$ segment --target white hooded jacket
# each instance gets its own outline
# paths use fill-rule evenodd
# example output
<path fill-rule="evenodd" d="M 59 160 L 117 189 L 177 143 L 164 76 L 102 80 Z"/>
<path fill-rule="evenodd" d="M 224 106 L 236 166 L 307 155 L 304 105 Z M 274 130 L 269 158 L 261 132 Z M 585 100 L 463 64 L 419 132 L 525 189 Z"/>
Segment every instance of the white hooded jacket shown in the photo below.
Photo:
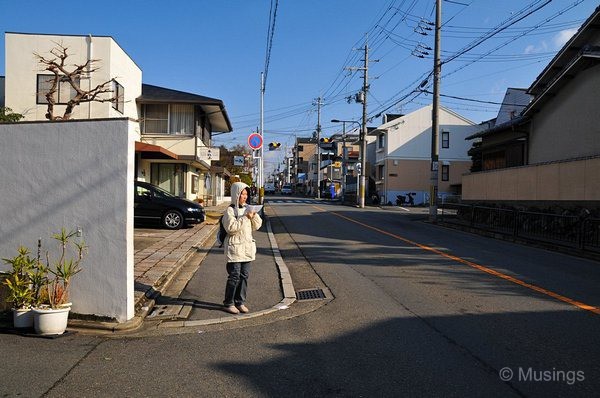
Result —
<path fill-rule="evenodd" d="M 222 221 L 227 234 L 224 244 L 224 252 L 227 262 L 246 262 L 255 260 L 256 250 L 256 246 L 255 241 L 252 235 L 252 230 L 258 230 L 262 224 L 262 218 L 256 213 L 252 219 L 244 216 L 245 206 L 239 207 L 239 198 L 242 190 L 249 187 L 245 183 L 237 182 L 231 185 L 231 200 L 233 207 L 229 206 L 224 214 Z"/>

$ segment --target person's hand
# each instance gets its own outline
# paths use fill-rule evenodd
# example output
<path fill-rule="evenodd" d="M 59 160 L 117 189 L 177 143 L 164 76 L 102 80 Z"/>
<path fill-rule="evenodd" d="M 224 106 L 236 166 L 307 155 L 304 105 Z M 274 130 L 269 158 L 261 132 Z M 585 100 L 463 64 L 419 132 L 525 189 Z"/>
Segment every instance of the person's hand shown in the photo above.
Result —
<path fill-rule="evenodd" d="M 247 217 L 250 219 L 252 219 L 256 213 L 254 212 L 247 212 L 246 214 L 246 218 Z"/>

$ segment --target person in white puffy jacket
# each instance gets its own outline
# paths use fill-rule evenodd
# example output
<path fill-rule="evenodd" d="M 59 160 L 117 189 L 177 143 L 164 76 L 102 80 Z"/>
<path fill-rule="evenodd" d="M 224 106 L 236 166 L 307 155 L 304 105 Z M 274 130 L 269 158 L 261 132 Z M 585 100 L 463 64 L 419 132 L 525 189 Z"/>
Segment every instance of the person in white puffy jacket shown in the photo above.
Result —
<path fill-rule="evenodd" d="M 249 198 L 250 192 L 249 186 L 241 182 L 235 182 L 231 187 L 231 199 L 232 205 L 228 207 L 222 219 L 227 235 L 224 242 L 224 252 L 227 262 L 226 266 L 228 274 L 225 291 L 224 310 L 233 314 L 246 313 L 250 310 L 245 306 L 248 281 L 251 262 L 255 260 L 256 250 L 256 244 L 252 234 L 252 230 L 258 230 L 262 224 L 262 218 L 256 212 L 246 212 L 246 202 Z"/>

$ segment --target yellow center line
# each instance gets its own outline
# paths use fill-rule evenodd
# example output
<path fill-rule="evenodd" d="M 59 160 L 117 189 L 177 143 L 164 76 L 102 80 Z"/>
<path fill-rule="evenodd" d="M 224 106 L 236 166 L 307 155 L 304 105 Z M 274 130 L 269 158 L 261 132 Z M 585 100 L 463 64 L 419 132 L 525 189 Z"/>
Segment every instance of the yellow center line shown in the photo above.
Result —
<path fill-rule="evenodd" d="M 408 244 L 436 254 L 446 258 L 466 265 L 481 271 L 540 293 L 590 312 L 600 315 L 600 309 L 596 307 L 577 301 L 538 286 L 528 283 L 516 278 L 490 268 L 456 256 L 446 253 L 432 247 L 418 243 L 400 236 L 370 225 L 358 221 L 335 212 L 329 213 L 367 228 L 402 241 Z M 322 211 L 327 211 L 317 206 L 312 206 Z"/>

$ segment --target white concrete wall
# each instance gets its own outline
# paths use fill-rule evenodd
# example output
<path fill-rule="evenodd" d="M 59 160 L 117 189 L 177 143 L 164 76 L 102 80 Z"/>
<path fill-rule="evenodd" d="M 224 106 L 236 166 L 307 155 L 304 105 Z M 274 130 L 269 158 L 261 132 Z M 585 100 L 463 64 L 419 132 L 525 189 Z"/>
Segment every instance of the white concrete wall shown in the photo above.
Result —
<path fill-rule="evenodd" d="M 135 99 L 142 95 L 142 71 L 115 41 L 110 39 L 110 53 L 108 58 L 109 64 L 110 78 L 114 79 L 124 87 L 125 101 L 123 114 L 112 108 L 112 103 L 109 109 L 110 112 L 109 117 L 129 117 L 135 119 L 139 119 L 138 108 Z M 91 106 L 98 106 L 97 102 Z M 96 38 L 91 39 L 95 42 Z M 100 85 L 102 82 L 98 82 Z"/>
<path fill-rule="evenodd" d="M 135 99 L 141 94 L 142 72 L 136 65 L 111 37 L 83 36 L 26 34 L 18 33 L 5 33 L 5 41 L 6 105 L 12 108 L 14 112 L 23 114 L 26 121 L 45 120 L 47 104 L 36 104 L 37 74 L 50 73 L 42 69 L 33 53 L 37 53 L 46 58 L 53 57 L 49 52 L 59 44 L 67 47 L 69 56 L 66 61 L 71 70 L 74 64 L 84 64 L 88 58 L 100 60 L 94 65 L 100 69 L 94 72 L 89 80 L 82 79 L 81 87 L 86 90 L 114 78 L 125 88 L 125 115 L 113 110 L 110 102 L 102 103 L 98 102 L 84 103 L 74 108 L 72 119 L 106 118 L 111 117 L 138 117 Z M 55 115 L 63 115 L 65 105 L 55 105 Z"/>
<path fill-rule="evenodd" d="M 42 237 L 45 249 L 54 243 L 49 236 L 64 227 L 68 229 L 83 228 L 83 237 L 89 247 L 89 254 L 83 263 L 83 271 L 73 278 L 71 296 L 74 312 L 106 316 L 122 321 L 134 317 L 133 195 L 135 132 L 131 125 L 135 123 L 125 119 L 109 120 L 0 124 L 0 167 L 2 171 L 0 205 L 0 257 L 13 256 L 19 245 L 26 245 L 35 251 L 38 237 Z M 0 270 L 8 267 L 2 264 Z"/>

